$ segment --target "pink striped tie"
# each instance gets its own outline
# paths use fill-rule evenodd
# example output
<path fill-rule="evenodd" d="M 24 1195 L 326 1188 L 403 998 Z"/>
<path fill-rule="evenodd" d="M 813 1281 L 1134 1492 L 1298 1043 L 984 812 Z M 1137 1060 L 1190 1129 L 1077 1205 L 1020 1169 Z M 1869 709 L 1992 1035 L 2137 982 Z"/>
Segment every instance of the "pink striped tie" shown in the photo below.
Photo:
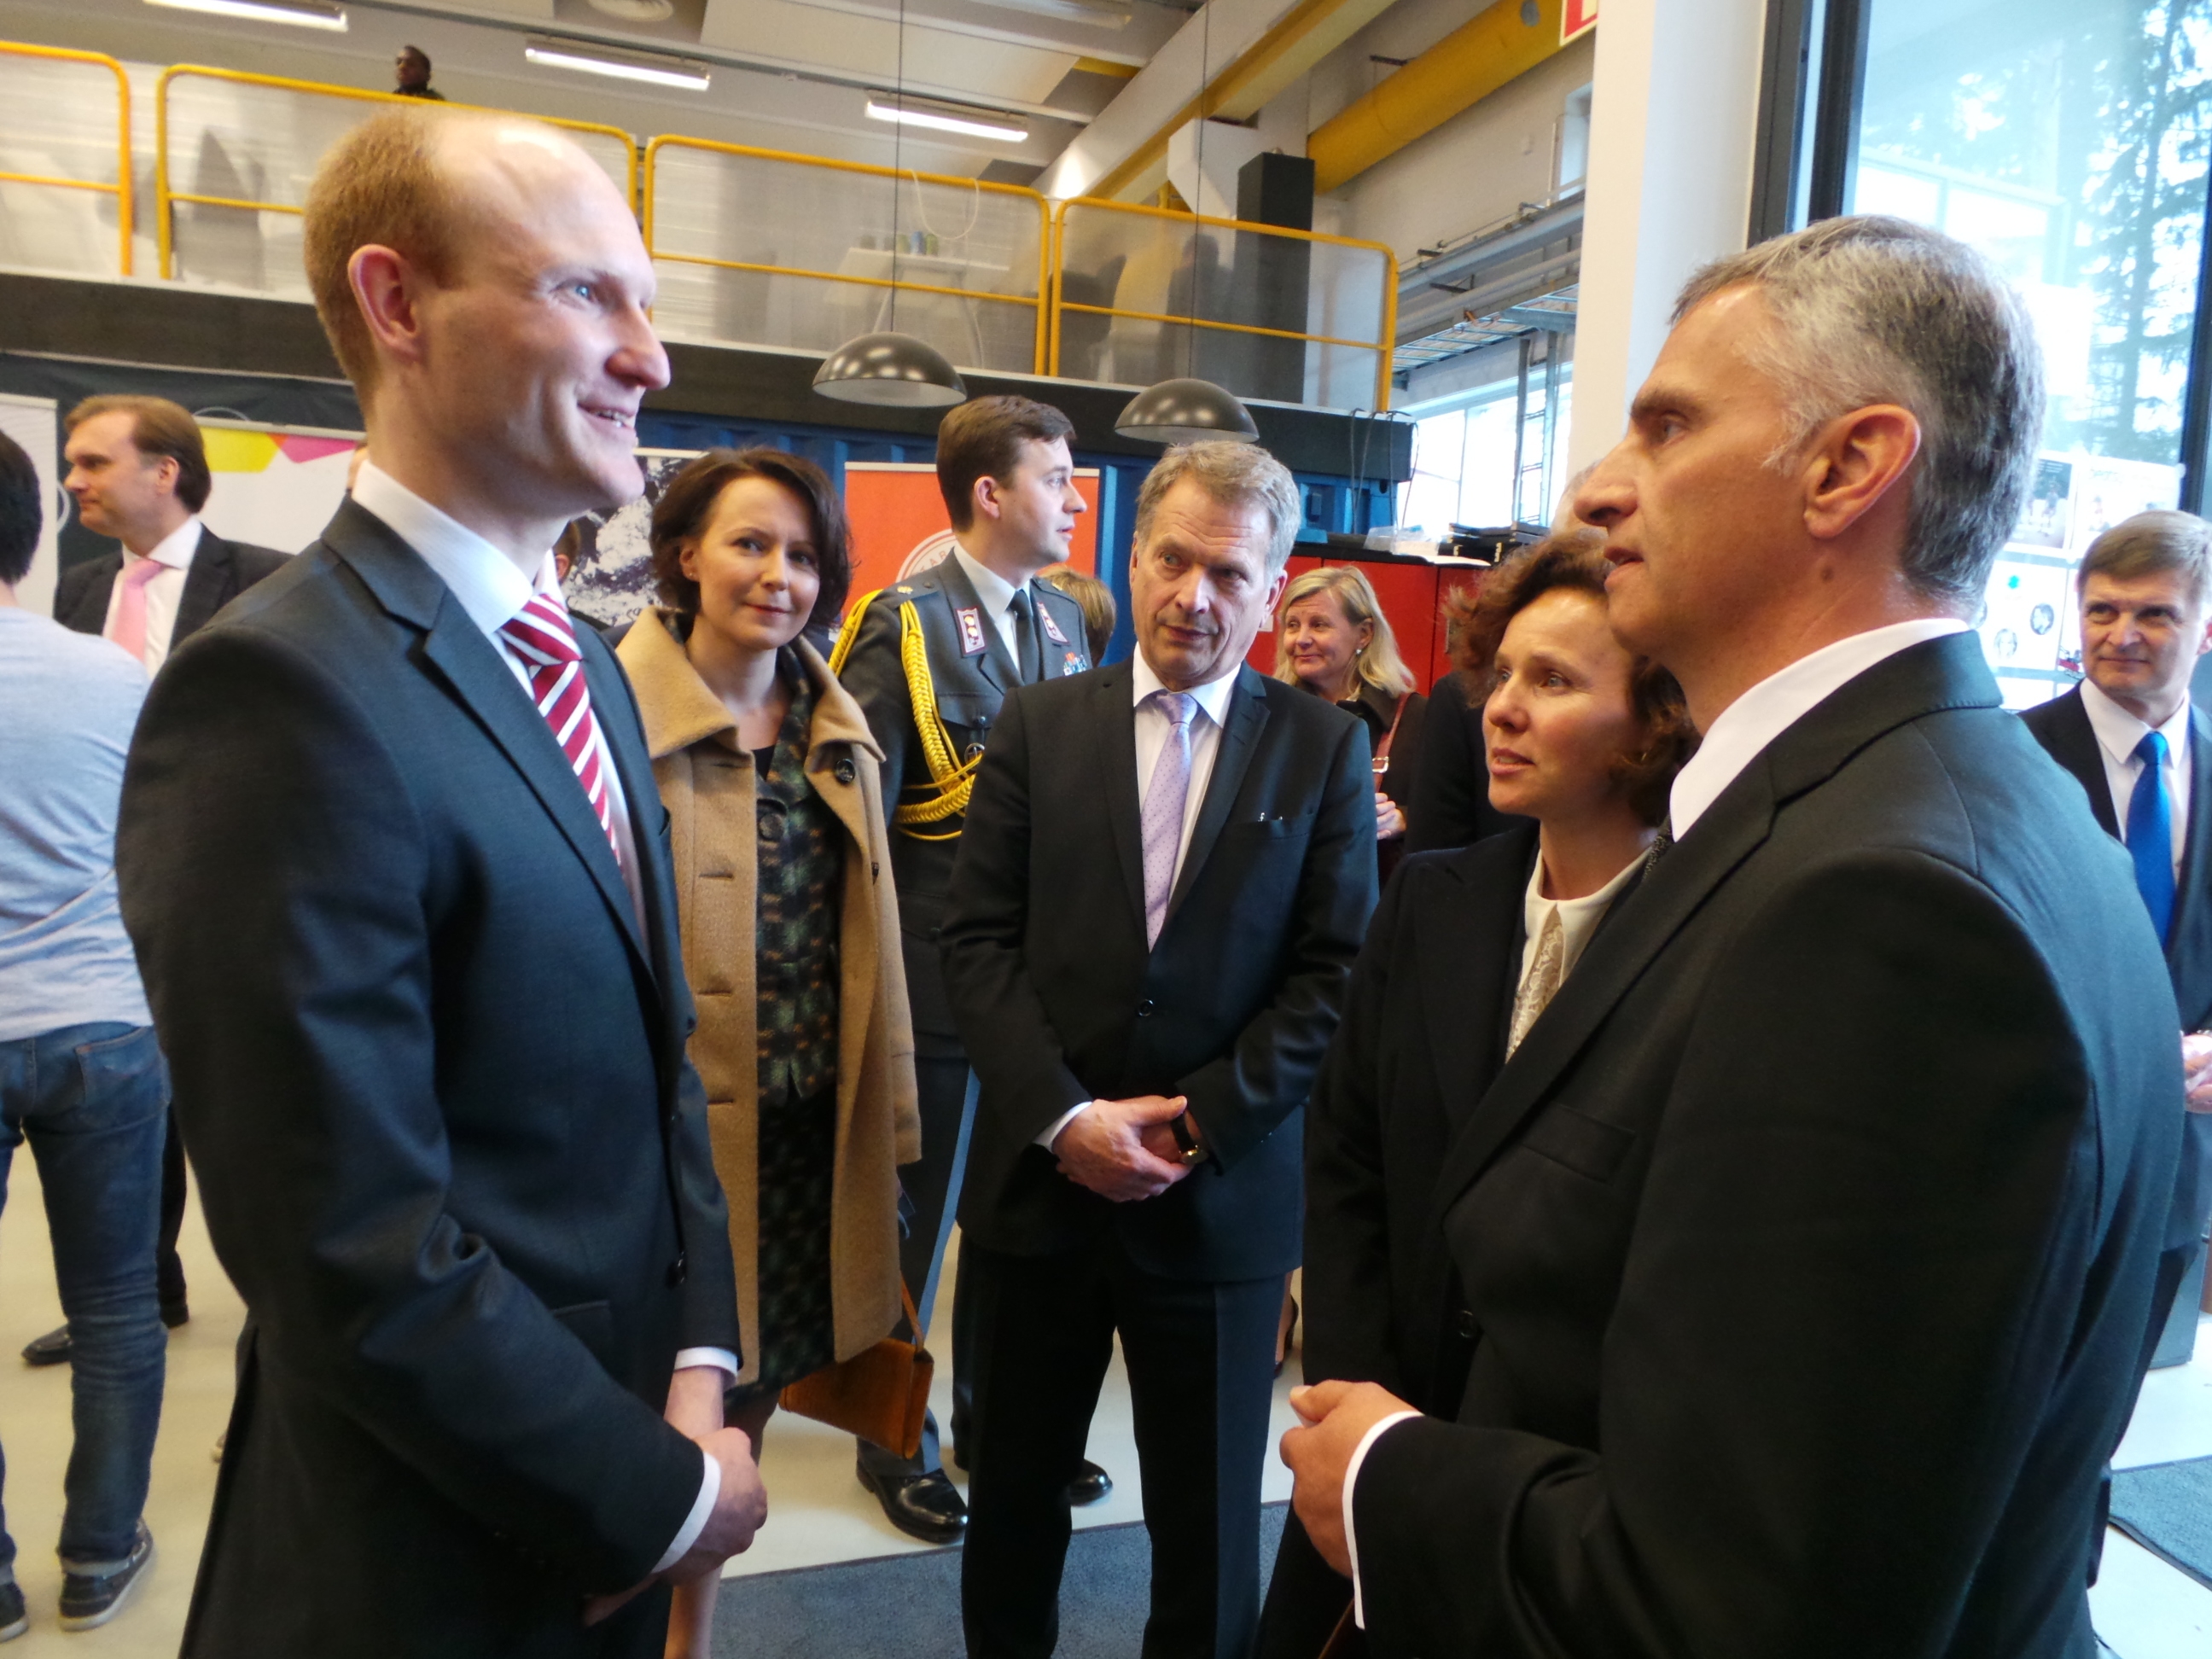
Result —
<path fill-rule="evenodd" d="M 557 594 L 541 592 L 497 631 L 527 668 L 533 699 L 567 756 L 620 866 L 623 855 L 613 829 L 611 803 L 602 769 L 601 748 L 586 678 L 569 616 Z"/>
<path fill-rule="evenodd" d="M 137 558 L 125 561 L 130 567 L 121 575 L 121 590 L 106 636 L 143 663 L 146 653 L 147 611 L 146 586 L 166 568 L 151 558 Z"/>

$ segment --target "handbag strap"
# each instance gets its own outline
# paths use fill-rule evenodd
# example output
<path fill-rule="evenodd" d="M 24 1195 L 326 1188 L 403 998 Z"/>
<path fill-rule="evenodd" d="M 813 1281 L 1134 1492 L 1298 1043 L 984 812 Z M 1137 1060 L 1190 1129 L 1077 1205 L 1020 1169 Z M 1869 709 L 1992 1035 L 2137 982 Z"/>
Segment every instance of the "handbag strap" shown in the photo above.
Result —
<path fill-rule="evenodd" d="M 1374 751 L 1377 759 L 1389 757 L 1407 704 L 1411 699 L 1411 692 L 1401 696 L 1389 728 L 1379 748 Z"/>
<path fill-rule="evenodd" d="M 900 1278 L 900 1291 L 902 1310 L 910 1329 L 914 1334 L 915 1346 L 919 1348 L 926 1346 L 926 1332 L 916 1309 L 915 1304 L 902 1274 Z"/>

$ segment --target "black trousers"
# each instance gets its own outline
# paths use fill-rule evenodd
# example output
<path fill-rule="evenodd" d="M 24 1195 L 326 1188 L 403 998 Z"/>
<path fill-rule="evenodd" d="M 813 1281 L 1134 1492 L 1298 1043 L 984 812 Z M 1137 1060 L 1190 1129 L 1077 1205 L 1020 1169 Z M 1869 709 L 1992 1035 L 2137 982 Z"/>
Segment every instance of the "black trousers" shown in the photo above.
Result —
<path fill-rule="evenodd" d="M 922 1157 L 898 1171 L 910 1207 L 901 1249 L 901 1272 L 908 1292 L 926 1316 L 937 1291 L 957 1204 L 957 1175 L 973 1121 L 969 1068 L 964 1058 L 917 1055 L 918 1111 L 922 1137 Z M 972 1407 L 969 1335 L 965 1318 L 965 1253 L 950 1324 L 954 1403 L 952 1432 L 957 1457 L 963 1449 L 970 1442 Z M 878 1476 L 921 1475 L 942 1468 L 939 1426 L 933 1412 L 926 1416 L 922 1444 L 916 1457 L 908 1460 L 866 1441 L 858 1442 L 859 1462 Z M 941 1357 L 946 1347 L 940 1339 L 933 1350 Z M 912 1339 L 902 1321 L 898 1334 Z"/>
<path fill-rule="evenodd" d="M 1288 1516 L 1261 1613 L 1253 1659 L 1318 1659 L 1351 1606 L 1352 1584 L 1319 1554 L 1294 1513 Z M 1348 1645 L 1340 1650 L 1346 1659 L 1365 1654 L 1364 1633 L 1354 1626 L 1347 1630 Z"/>
<path fill-rule="evenodd" d="M 961 1293 L 974 1303 L 975 1422 L 961 1598 L 969 1659 L 1046 1659 L 1057 1643 L 1059 1587 L 1072 1528 L 1066 1487 L 1082 1462 L 1091 1422 L 1118 1332 L 1129 1381 L 1153 1569 L 1143 1659 L 1245 1659 L 1258 1618 L 1259 1510 L 1283 1279 L 1224 1282 L 1163 1279 L 1137 1267 L 1109 1232 L 1077 1252 L 1029 1258 L 965 1244 Z"/>

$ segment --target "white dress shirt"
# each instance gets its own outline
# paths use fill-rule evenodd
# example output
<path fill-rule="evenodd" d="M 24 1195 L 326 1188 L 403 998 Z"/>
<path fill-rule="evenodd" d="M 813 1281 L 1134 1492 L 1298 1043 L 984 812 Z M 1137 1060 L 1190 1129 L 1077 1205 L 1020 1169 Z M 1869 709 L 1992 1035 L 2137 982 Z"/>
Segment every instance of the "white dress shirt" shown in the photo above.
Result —
<path fill-rule="evenodd" d="M 1896 623 L 1844 638 L 1800 659 L 1747 690 L 1716 718 L 1697 751 L 1674 781 L 1670 799 L 1671 834 L 1680 841 L 1717 798 L 1770 744 L 1833 692 L 1893 654 L 1925 641 L 1967 631 L 1967 624 L 1954 618 L 1931 617 Z M 1420 1413 L 1409 1411 L 1388 1416 L 1370 1428 L 1349 1462 L 1343 1489 L 1343 1516 L 1352 1572 L 1354 1621 L 1364 1628 L 1353 1522 L 1353 1500 L 1358 1474 L 1370 1448 L 1390 1428 Z M 1533 878 L 1526 909 L 1532 940 L 1538 936 L 1540 897 Z M 1628 874 L 1625 870 L 1605 890 L 1607 904 Z M 1582 924 L 1580 943 L 1586 945 L 1595 915 Z M 1570 934 L 1569 966 L 1580 951 Z M 1523 975 L 1531 961 L 1524 951 Z M 1563 905 L 1562 927 L 1569 924 Z"/>
<path fill-rule="evenodd" d="M 528 667 L 497 631 L 539 592 L 558 593 L 557 573 L 550 548 L 530 560 L 513 557 L 364 460 L 352 492 L 354 501 L 409 544 L 438 575 L 509 668 L 535 714 Z M 621 781 L 602 726 L 599 733 L 600 771 L 610 797 L 611 821 L 620 850 L 623 878 L 641 934 L 644 930 L 644 911 L 635 833 Z M 702 1451 L 704 1474 L 700 1492 L 684 1525 L 653 1571 L 663 1571 L 686 1553 L 702 1532 L 719 1496 L 721 1473 L 714 1459 Z M 679 1351 L 675 1368 L 703 1365 L 721 1368 L 733 1382 L 740 1368 L 733 1353 L 712 1347 Z M 595 726 L 605 717 L 594 707 Z"/>
<path fill-rule="evenodd" d="M 1928 617 L 1893 624 L 1843 638 L 1800 659 L 1745 691 L 1715 719 L 1698 750 L 1674 780 L 1670 798 L 1670 831 L 1680 842 L 1731 782 L 1777 738 L 1842 686 L 1897 653 L 1927 641 L 1968 630 L 1967 623 L 1952 617 Z"/>
<path fill-rule="evenodd" d="M 111 640 L 125 586 L 125 575 L 149 560 L 166 568 L 145 581 L 145 638 L 144 666 L 149 677 L 163 664 L 171 648 L 175 623 L 191 565 L 198 551 L 203 528 L 199 517 L 191 516 L 143 557 L 125 549 L 123 564 L 115 579 L 102 631 Z"/>
<path fill-rule="evenodd" d="M 1195 705 L 1188 730 L 1191 764 L 1179 846 L 1170 889 L 1181 872 L 1210 781 L 1242 659 L 1238 659 L 1217 679 L 1188 690 Z M 1139 651 L 1131 660 L 1139 812 L 1140 819 L 1155 769 L 1172 728 L 1167 715 L 1147 699 L 1166 688 Z M 1036 1137 L 1035 1144 L 1048 1150 L 1062 1130 L 1096 1101 L 1082 1103 L 1068 1110 Z"/>
<path fill-rule="evenodd" d="M 2084 709 L 2097 740 L 2114 807 L 2115 819 L 2124 842 L 2133 792 L 2142 767 L 2134 752 L 2151 727 L 2086 679 L 2081 684 Z M 2185 696 L 2174 714 L 2159 728 L 2166 741 L 2166 781 L 2171 808 L 2172 861 L 2178 881 L 2186 842 L 2191 787 L 2190 750 L 2191 704 Z"/>

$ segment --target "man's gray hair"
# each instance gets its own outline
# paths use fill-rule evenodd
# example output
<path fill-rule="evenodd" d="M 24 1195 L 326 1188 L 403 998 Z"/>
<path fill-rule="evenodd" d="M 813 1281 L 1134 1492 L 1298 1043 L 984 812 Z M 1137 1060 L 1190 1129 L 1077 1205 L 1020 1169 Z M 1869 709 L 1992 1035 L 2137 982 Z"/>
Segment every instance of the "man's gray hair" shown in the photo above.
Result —
<path fill-rule="evenodd" d="M 1789 407 L 1791 434 L 1770 460 L 1785 465 L 1823 424 L 1853 410 L 1886 402 L 1906 408 L 1921 424 L 1922 447 L 1905 477 L 1911 501 L 1902 573 L 1924 595 L 1964 605 L 1980 598 L 1992 560 L 2015 526 L 2026 496 L 2045 410 L 2040 354 L 2028 316 L 2017 296 L 1982 255 L 1948 236 L 1897 218 L 1873 216 L 1832 219 L 1708 264 L 1693 276 L 1676 301 L 1674 322 L 1720 290 L 1746 285 L 1757 288 L 1774 323 L 1745 351 L 1751 366 L 1776 381 Z"/>
<path fill-rule="evenodd" d="M 1135 512 L 1133 545 L 1140 550 L 1146 544 L 1151 519 L 1160 501 L 1179 482 L 1188 477 L 1200 484 L 1216 501 L 1236 507 L 1257 503 L 1264 507 L 1270 522 L 1265 573 L 1271 580 L 1284 570 L 1304 517 L 1303 494 L 1288 469 L 1263 448 L 1250 444 L 1214 441 L 1170 447 L 1139 489 Z"/>
<path fill-rule="evenodd" d="M 2175 510 L 2150 510 L 2137 514 L 2106 530 L 2092 542 L 2079 567 L 2076 583 L 2083 584 L 2094 574 L 2124 581 L 2175 571 L 2186 575 L 2197 604 L 2212 600 L 2212 524 L 2196 515 Z"/>

